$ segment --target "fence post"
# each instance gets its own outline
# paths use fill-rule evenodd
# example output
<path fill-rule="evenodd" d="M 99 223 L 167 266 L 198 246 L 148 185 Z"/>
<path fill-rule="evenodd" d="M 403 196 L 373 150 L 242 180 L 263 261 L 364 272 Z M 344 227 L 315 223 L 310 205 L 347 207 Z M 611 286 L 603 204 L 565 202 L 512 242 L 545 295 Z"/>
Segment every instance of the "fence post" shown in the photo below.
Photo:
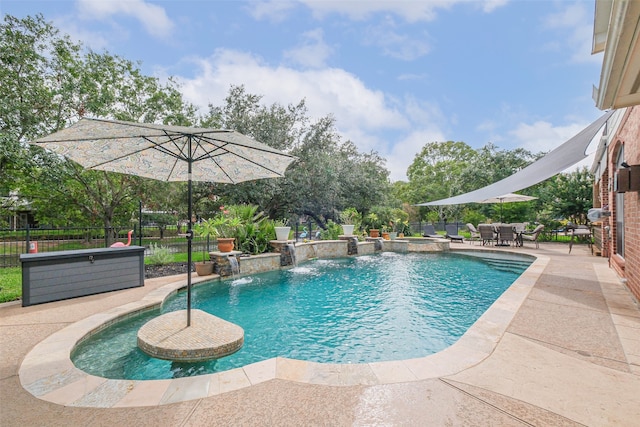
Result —
<path fill-rule="evenodd" d="M 26 244 L 25 249 L 25 253 L 29 253 L 30 243 L 30 230 L 28 222 L 27 223 L 25 229 L 26 230 L 25 237 Z"/>
<path fill-rule="evenodd" d="M 142 202 L 143 201 L 139 200 L 139 209 L 138 224 L 140 232 L 136 234 L 138 237 L 138 245 L 142 247 Z"/>

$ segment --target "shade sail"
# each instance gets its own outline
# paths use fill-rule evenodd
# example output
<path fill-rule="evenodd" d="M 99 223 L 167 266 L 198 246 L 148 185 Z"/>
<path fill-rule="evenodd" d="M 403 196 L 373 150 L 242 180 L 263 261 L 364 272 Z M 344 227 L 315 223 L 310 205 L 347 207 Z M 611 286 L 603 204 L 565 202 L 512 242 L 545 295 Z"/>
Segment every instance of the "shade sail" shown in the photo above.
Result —
<path fill-rule="evenodd" d="M 414 206 L 431 206 L 463 204 L 477 202 L 504 194 L 514 192 L 529 187 L 545 180 L 559 173 L 587 157 L 586 151 L 588 146 L 601 128 L 613 113 L 613 111 L 609 111 L 566 142 L 540 159 L 514 174 L 502 180 L 476 190 L 453 197 L 422 203 Z"/>

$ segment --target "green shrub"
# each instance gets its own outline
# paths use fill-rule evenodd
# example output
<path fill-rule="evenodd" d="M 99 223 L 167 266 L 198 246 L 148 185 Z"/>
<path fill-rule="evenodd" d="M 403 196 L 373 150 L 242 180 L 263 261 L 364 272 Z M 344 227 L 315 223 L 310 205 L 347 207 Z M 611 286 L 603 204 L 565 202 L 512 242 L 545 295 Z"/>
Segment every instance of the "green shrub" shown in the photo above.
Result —
<path fill-rule="evenodd" d="M 342 233 L 342 226 L 330 220 L 328 220 L 326 224 L 327 228 L 321 231 L 320 236 L 321 240 L 337 240 Z"/>
<path fill-rule="evenodd" d="M 154 243 L 151 243 L 150 248 L 150 252 L 147 258 L 149 260 L 149 264 L 156 265 L 162 265 L 167 264 L 173 261 L 173 256 L 170 252 L 169 248 L 165 246 L 158 245 Z"/>

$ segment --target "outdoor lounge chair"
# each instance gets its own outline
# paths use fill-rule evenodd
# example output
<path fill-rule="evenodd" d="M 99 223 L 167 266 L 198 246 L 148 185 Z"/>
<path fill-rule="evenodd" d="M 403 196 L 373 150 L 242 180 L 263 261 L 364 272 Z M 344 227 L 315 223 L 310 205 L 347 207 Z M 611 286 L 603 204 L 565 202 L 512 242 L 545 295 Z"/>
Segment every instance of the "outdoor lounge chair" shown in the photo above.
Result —
<path fill-rule="evenodd" d="M 493 226 L 489 224 L 479 224 L 478 228 L 482 242 L 483 246 L 492 242 L 497 239 L 497 235 L 496 234 Z"/>
<path fill-rule="evenodd" d="M 472 241 L 479 240 L 481 236 L 480 235 L 479 231 L 476 228 L 472 223 L 467 223 L 466 226 L 468 229 L 471 235 L 469 240 Z"/>
<path fill-rule="evenodd" d="M 440 235 L 436 233 L 434 226 L 431 224 L 427 224 L 424 229 L 423 236 L 424 237 L 440 238 L 441 237 Z"/>
<path fill-rule="evenodd" d="M 530 233 L 525 232 L 520 235 L 522 241 L 526 240 L 535 242 L 536 246 L 536 250 L 539 246 L 538 237 L 544 229 L 544 225 L 540 224 Z"/>
<path fill-rule="evenodd" d="M 449 224 L 445 226 L 446 233 L 445 237 L 450 239 L 452 242 L 454 241 L 458 242 L 463 243 L 464 239 L 464 237 L 458 234 L 457 225 L 453 224 Z"/>

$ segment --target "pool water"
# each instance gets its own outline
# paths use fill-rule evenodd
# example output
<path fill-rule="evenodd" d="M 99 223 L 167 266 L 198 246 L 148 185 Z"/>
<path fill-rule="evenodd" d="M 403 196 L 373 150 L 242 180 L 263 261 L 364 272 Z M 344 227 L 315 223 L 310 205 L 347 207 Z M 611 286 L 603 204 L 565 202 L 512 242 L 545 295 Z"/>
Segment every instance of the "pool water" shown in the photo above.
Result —
<path fill-rule="evenodd" d="M 220 372 L 278 356 L 325 363 L 363 363 L 406 359 L 427 356 L 450 346 L 467 330 L 531 263 L 531 258 L 525 256 L 496 261 L 482 257 L 450 253 L 424 254 L 418 253 L 406 254 L 385 253 L 376 255 L 342 259 L 309 261 L 293 269 L 276 271 L 195 286 L 192 291 L 192 307 L 200 309 L 241 326 L 245 332 L 245 345 L 235 354 L 213 361 L 201 363 L 177 363 L 151 358 L 137 348 L 136 335 L 140 327 L 159 314 L 158 310 L 138 315 L 109 327 L 86 340 L 74 350 L 72 359 L 77 367 L 91 374 L 113 379 L 163 379 Z M 185 293 L 179 293 L 165 302 L 162 312 L 186 309 Z"/>

